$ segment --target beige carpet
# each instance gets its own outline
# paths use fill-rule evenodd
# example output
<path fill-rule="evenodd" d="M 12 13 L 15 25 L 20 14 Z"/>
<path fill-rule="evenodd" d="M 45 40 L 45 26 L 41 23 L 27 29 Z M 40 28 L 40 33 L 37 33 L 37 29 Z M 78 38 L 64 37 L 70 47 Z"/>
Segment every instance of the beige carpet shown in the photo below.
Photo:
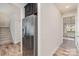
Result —
<path fill-rule="evenodd" d="M 20 43 L 16 44 L 9 43 L 9 44 L 0 45 L 0 56 L 18 56 L 22 55 L 21 51 L 21 47 Z"/>

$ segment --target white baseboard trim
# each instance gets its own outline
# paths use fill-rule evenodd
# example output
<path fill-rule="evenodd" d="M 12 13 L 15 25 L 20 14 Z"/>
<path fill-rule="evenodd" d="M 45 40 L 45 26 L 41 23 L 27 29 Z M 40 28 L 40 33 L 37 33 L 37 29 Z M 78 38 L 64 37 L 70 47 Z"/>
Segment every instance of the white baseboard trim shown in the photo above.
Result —
<path fill-rule="evenodd" d="M 13 41 L 14 44 L 16 44 L 22 41 L 20 40 L 16 40 L 18 41 Z"/>

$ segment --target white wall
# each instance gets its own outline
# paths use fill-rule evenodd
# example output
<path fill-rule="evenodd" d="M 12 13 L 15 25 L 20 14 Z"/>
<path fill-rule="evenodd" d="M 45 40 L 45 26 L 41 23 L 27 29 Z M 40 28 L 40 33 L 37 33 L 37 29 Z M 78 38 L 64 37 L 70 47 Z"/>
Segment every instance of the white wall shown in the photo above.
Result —
<path fill-rule="evenodd" d="M 22 8 L 19 7 L 13 4 L 14 5 L 10 5 L 12 6 L 11 12 L 12 10 L 11 16 L 12 14 L 11 19 L 10 23 L 11 21 L 10 26 L 11 32 L 14 44 L 15 43 L 21 42 L 22 38 L 22 18 L 24 17 L 22 13 Z M 23 10 L 23 12 L 24 12 L 24 11 Z"/>
<path fill-rule="evenodd" d="M 9 16 L 10 11 L 10 7 L 9 4 L 5 4 L 7 3 L 3 4 L 4 3 L 1 4 L 0 5 L 0 27 L 9 27 L 10 22 L 9 24 L 10 19 Z"/>
<path fill-rule="evenodd" d="M 77 13 L 76 12 L 78 11 L 74 10 L 76 11 L 65 13 L 61 16 L 64 17 L 75 16 L 75 18 Z"/>
<path fill-rule="evenodd" d="M 76 29 L 75 36 L 75 40 L 76 46 L 79 52 L 79 5 L 78 3 L 77 10 L 77 17 L 76 22 L 75 26 L 76 24 L 75 29 L 76 27 L 75 31 Z"/>
<path fill-rule="evenodd" d="M 15 36 L 16 36 L 15 33 L 15 15 L 13 13 L 9 13 L 13 15 L 11 16 L 10 17 L 10 30 L 12 38 L 13 44 L 15 41 L 14 42 L 15 38 L 17 40 Z"/>
<path fill-rule="evenodd" d="M 10 20 L 8 14 L 4 12 L 0 11 L 0 27 L 9 27 L 9 22 Z"/>
<path fill-rule="evenodd" d="M 43 3 L 45 4 L 40 4 L 40 8 L 39 13 L 40 17 L 38 16 L 40 19 L 38 19 L 39 23 L 38 21 L 38 27 L 39 25 L 38 30 L 38 55 L 45 56 L 49 56 L 53 54 L 57 49 L 60 45 L 61 43 L 62 45 L 63 37 L 62 28 L 63 30 L 62 26 L 63 28 L 62 18 L 60 14 L 58 9 L 56 8 L 54 4 L 48 3 L 50 4 L 46 3 L 47 4 Z"/>

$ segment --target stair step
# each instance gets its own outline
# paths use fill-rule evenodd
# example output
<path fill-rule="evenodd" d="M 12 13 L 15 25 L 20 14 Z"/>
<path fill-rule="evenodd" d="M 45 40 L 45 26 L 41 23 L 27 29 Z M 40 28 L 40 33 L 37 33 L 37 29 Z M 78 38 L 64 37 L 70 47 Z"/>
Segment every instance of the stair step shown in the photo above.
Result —
<path fill-rule="evenodd" d="M 11 42 L 11 38 L 10 29 L 8 28 L 0 28 L 0 44 L 3 44 Z"/>

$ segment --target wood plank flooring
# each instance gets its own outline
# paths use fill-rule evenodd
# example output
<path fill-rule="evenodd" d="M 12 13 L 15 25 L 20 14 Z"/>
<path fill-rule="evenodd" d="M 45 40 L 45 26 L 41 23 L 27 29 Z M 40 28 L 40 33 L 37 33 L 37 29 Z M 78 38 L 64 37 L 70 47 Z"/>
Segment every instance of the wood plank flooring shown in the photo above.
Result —
<path fill-rule="evenodd" d="M 9 43 L 7 44 L 0 45 L 0 56 L 21 56 L 22 55 L 21 51 L 21 47 L 20 43 L 16 44 Z"/>
<path fill-rule="evenodd" d="M 55 56 L 77 56 L 77 51 L 74 49 L 69 49 L 59 48 L 54 55 Z"/>
<path fill-rule="evenodd" d="M 63 43 L 55 53 L 54 56 L 77 56 L 78 55 L 77 51 L 74 40 L 65 40 L 64 38 Z"/>

